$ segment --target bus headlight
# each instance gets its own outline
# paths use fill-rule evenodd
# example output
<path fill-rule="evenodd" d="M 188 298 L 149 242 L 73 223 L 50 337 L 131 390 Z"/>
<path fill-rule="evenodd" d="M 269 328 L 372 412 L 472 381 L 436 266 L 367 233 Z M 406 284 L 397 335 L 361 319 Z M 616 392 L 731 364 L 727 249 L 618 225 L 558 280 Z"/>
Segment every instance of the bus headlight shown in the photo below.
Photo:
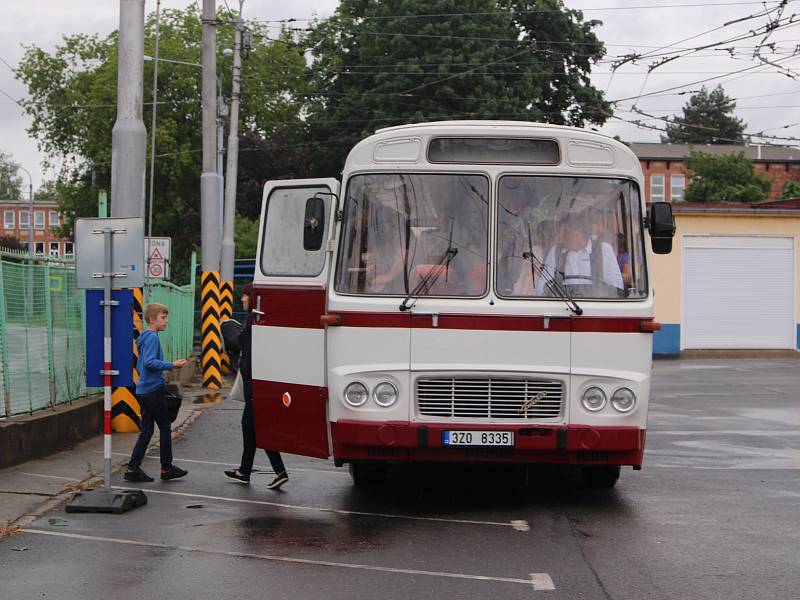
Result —
<path fill-rule="evenodd" d="M 601 388 L 592 386 L 586 389 L 582 395 L 581 402 L 585 409 L 591 412 L 598 412 L 604 408 L 606 404 L 606 394 Z"/>
<path fill-rule="evenodd" d="M 611 398 L 611 405 L 618 411 L 624 413 L 630 412 L 635 407 L 636 401 L 636 397 L 633 391 L 627 388 L 623 387 L 614 392 Z"/>
<path fill-rule="evenodd" d="M 344 393 L 344 398 L 347 404 L 354 407 L 362 406 L 367 400 L 369 396 L 369 392 L 365 385 L 360 382 L 353 382 L 346 386 Z"/>
<path fill-rule="evenodd" d="M 382 407 L 390 407 L 397 401 L 398 395 L 397 389 L 391 382 L 380 382 L 375 388 L 373 395 L 375 402 Z"/>

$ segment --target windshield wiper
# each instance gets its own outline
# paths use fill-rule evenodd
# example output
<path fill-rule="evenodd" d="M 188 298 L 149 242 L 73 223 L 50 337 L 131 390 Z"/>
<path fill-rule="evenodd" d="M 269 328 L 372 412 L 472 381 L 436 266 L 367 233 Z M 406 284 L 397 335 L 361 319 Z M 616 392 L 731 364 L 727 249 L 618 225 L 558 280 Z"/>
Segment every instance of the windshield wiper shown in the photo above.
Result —
<path fill-rule="evenodd" d="M 411 309 L 421 295 L 429 290 L 438 279 L 448 268 L 450 263 L 457 253 L 458 249 L 451 246 L 446 250 L 444 254 L 428 273 L 424 276 L 415 288 L 410 292 L 399 306 L 399 310 L 403 311 Z M 413 297 L 416 301 L 409 306 L 408 303 Z"/>
<path fill-rule="evenodd" d="M 537 257 L 533 251 L 531 227 L 529 222 L 528 227 L 528 233 L 529 251 L 522 254 L 523 259 L 528 260 L 531 265 L 531 274 L 533 283 L 535 271 L 545 279 L 545 284 L 555 296 L 563 300 L 571 312 L 578 316 L 583 315 L 583 310 L 572 297 L 564 286 L 559 282 L 555 276 L 548 278 L 545 267 L 541 260 Z"/>
<path fill-rule="evenodd" d="M 440 259 L 434 265 L 432 269 L 428 271 L 413 290 L 411 290 L 400 305 L 398 310 L 403 311 L 411 309 L 422 294 L 427 292 L 439 278 L 443 272 L 449 273 L 449 264 L 459 251 L 452 245 L 453 229 L 453 220 L 451 217 L 450 226 L 450 231 L 447 249 Z M 408 303 L 414 297 L 415 303 L 409 306 Z"/>

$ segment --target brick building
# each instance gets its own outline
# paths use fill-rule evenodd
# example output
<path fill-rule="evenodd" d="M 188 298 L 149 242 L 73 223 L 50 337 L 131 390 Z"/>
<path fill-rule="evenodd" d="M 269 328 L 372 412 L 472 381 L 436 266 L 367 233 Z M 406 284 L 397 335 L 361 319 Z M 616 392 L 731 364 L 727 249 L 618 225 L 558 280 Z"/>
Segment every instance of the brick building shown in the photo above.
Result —
<path fill-rule="evenodd" d="M 742 153 L 753 162 L 756 170 L 772 180 L 772 188 L 767 200 L 779 199 L 785 182 L 790 180 L 800 182 L 800 148 L 773 146 L 696 144 L 631 143 L 630 147 L 640 160 L 645 180 L 645 198 L 647 202 L 660 201 L 676 202 L 682 200 L 689 181 L 685 169 L 685 160 L 692 149 L 708 154 L 718 155 Z"/>
<path fill-rule="evenodd" d="M 55 202 L 36 201 L 33 205 L 33 216 L 34 248 L 36 254 L 43 254 L 60 257 L 71 257 L 75 254 L 72 240 L 67 238 L 61 238 L 55 235 L 52 228 L 61 226 L 63 219 Z M 29 205 L 27 201 L 7 201 L 0 201 L 0 211 L 3 219 L 0 235 L 12 235 L 27 246 L 29 235 Z"/>

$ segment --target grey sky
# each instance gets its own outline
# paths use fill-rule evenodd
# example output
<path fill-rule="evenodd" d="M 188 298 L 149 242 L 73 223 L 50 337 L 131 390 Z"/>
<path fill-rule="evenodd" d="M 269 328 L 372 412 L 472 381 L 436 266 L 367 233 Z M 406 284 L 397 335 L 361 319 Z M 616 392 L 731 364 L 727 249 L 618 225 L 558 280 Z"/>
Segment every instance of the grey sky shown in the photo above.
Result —
<path fill-rule="evenodd" d="M 700 89 L 700 84 L 686 86 L 694 81 L 721 76 L 705 83 L 709 88 L 721 83 L 729 95 L 738 99 L 737 115 L 747 123 L 747 131 L 800 139 L 800 0 L 790 0 L 784 12 L 784 20 L 797 11 L 796 22 L 773 33 L 768 41 L 777 43 L 775 54 L 764 53 L 770 60 L 779 59 L 788 72 L 769 65 L 759 66 L 752 51 L 762 36 L 735 42 L 660 66 L 647 75 L 652 59 L 620 67 L 612 79 L 609 61 L 594 68 L 593 81 L 612 100 L 638 96 L 677 86 L 683 86 L 663 96 L 647 96 L 619 103 L 615 116 L 627 121 L 640 120 L 652 126 L 663 127 L 663 122 L 630 112 L 634 104 L 641 110 L 657 117 L 679 114 L 688 97 L 675 92 Z M 764 3 L 743 0 L 564 0 L 567 6 L 584 10 L 586 19 L 599 19 L 605 23 L 596 31 L 607 47 L 608 61 L 627 54 L 652 52 L 668 45 L 660 54 L 722 41 L 763 26 L 768 20 L 762 17 L 724 26 L 728 22 L 763 11 Z M 14 67 L 25 53 L 22 45 L 34 44 L 51 51 L 65 34 L 86 33 L 107 34 L 118 27 L 118 0 L 6 0 L 0 30 L 0 58 Z M 30 122 L 4 93 L 16 99 L 25 97 L 25 88 L 16 80 L 8 67 L 0 63 L 0 150 L 11 153 L 14 159 L 33 172 L 35 187 L 42 180 L 41 157 L 34 142 L 25 131 Z M 289 3 L 270 0 L 245 0 L 245 17 L 269 20 L 330 15 L 338 4 L 337 0 L 293 0 Z M 611 118 L 601 131 L 631 141 L 657 141 L 659 133 Z M 187 6 L 188 0 L 162 0 L 162 8 L 182 8 Z M 146 11 L 155 11 L 157 0 L 146 0 Z M 800 141 L 772 141 L 800 146 Z M 732 75 L 725 74 L 756 66 L 751 70 Z M 767 8 L 778 6 L 778 1 L 767 1 Z M 232 8 L 238 5 L 237 0 L 226 0 Z"/>

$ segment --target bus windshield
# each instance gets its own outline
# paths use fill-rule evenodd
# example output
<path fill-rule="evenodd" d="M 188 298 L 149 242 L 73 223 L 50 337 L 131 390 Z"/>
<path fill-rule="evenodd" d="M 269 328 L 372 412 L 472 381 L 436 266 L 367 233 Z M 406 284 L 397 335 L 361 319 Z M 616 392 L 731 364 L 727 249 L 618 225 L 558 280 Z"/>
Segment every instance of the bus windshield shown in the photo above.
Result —
<path fill-rule="evenodd" d="M 466 174 L 377 174 L 371 173 L 350 177 L 345 203 L 343 231 L 335 284 L 336 292 L 350 294 L 476 297 L 483 296 L 487 290 L 488 225 L 489 215 L 489 182 L 486 176 Z"/>
<path fill-rule="evenodd" d="M 592 298 L 597 299 L 644 298 L 647 293 L 642 227 L 638 188 L 633 182 L 625 180 L 581 177 L 534 176 L 505 176 L 500 178 L 498 186 L 497 292 L 499 296 L 511 298 L 552 297 Z"/>

